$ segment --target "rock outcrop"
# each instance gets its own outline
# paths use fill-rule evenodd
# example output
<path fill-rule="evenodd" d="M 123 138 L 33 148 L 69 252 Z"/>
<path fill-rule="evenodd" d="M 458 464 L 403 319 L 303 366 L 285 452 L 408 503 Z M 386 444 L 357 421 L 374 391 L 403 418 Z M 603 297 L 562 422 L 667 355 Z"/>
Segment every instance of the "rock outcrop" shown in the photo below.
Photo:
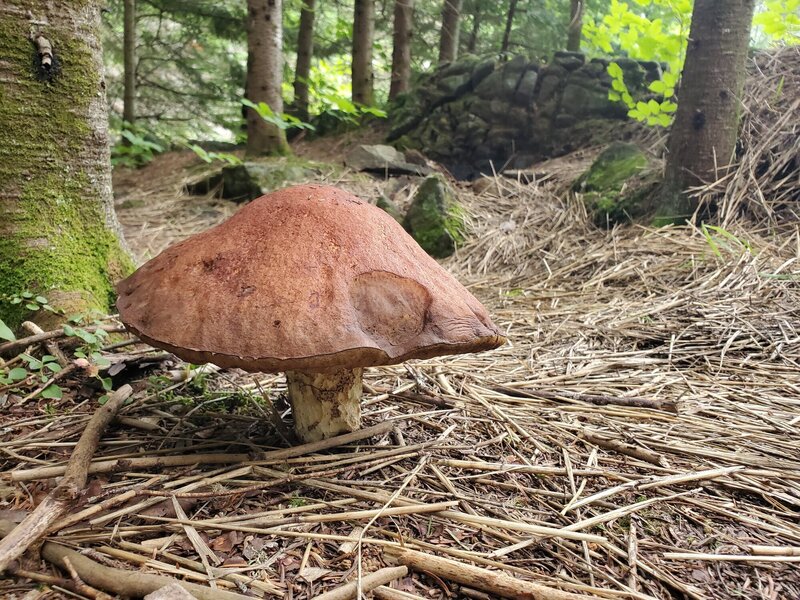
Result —
<path fill-rule="evenodd" d="M 608 98 L 612 80 L 606 71 L 610 60 L 597 58 L 588 61 L 582 53 L 558 52 L 549 64 L 528 61 L 523 55 L 504 62 L 467 56 L 455 63 L 442 66 L 411 93 L 401 98 L 392 112 L 392 126 L 388 139 L 400 148 L 420 148 L 431 158 L 443 164 L 459 178 L 469 178 L 506 167 L 523 168 L 538 160 L 566 153 L 574 149 L 623 138 L 638 126 L 627 118 L 627 107 Z M 615 60 L 623 70 L 627 84 L 635 98 L 648 97 L 647 84 L 661 77 L 661 66 L 654 62 L 640 62 L 624 58 Z"/>

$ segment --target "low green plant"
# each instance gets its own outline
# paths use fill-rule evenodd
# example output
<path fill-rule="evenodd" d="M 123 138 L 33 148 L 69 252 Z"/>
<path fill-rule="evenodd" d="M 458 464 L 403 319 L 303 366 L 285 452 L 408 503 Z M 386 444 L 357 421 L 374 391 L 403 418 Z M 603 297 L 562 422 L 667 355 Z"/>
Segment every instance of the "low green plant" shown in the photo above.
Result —
<path fill-rule="evenodd" d="M 279 114 L 273 111 L 267 103 L 263 102 L 255 103 L 245 98 L 240 101 L 243 105 L 253 110 L 265 121 L 277 127 L 282 130 L 295 129 L 315 130 L 314 126 L 305 122 L 298 118 L 286 113 Z"/>
<path fill-rule="evenodd" d="M 79 339 L 80 343 L 73 352 L 74 358 L 84 359 L 92 367 L 96 377 L 106 392 L 112 391 L 112 381 L 110 377 L 100 377 L 98 368 L 110 366 L 110 362 L 101 354 L 101 347 L 108 337 L 108 333 L 102 329 L 102 323 L 88 315 L 76 315 L 69 318 L 63 329 L 65 336 Z M 41 384 L 45 384 L 63 369 L 54 355 L 46 354 L 38 358 L 26 353 L 21 353 L 19 357 L 25 366 L 11 368 L 4 372 L 0 370 L 0 385 L 10 386 L 14 389 L 19 389 L 24 385 L 28 385 L 38 380 Z M 27 291 L 1 299 L 13 304 L 22 304 L 33 313 L 43 310 L 58 313 L 49 303 L 46 297 Z M 63 395 L 63 388 L 54 382 L 44 387 L 37 396 L 49 399 L 60 399 Z M 0 319 L 0 338 L 11 342 L 17 339 L 14 332 Z M 95 331 L 91 332 L 85 327 L 95 325 Z M 108 396 L 102 396 L 101 404 Z"/>
<path fill-rule="evenodd" d="M 144 129 L 126 124 L 125 128 L 120 132 L 121 139 L 112 147 L 111 160 L 113 166 L 121 166 L 134 168 L 142 166 L 153 160 L 157 154 L 164 152 L 165 146 L 147 138 L 152 136 Z"/>

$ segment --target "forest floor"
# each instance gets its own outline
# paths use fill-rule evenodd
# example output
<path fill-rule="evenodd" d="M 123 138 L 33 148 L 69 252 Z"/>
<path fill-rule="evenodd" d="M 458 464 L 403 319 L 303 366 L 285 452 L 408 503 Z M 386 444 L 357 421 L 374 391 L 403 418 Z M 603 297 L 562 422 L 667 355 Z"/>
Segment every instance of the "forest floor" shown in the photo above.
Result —
<path fill-rule="evenodd" d="M 107 350 L 116 377 L 134 382 L 133 400 L 122 409 L 126 424 L 108 430 L 94 458 L 121 461 L 95 470 L 80 505 L 52 539 L 90 552 L 93 559 L 129 570 L 165 574 L 241 593 L 309 599 L 399 560 L 413 567 L 390 586 L 422 598 L 495 598 L 500 590 L 480 595 L 480 578 L 439 571 L 432 555 L 506 574 L 520 598 L 526 582 L 601 598 L 800 599 L 800 283 L 800 231 L 779 235 L 742 223 L 726 230 L 624 227 L 606 231 L 591 226 L 580 202 L 565 192 L 564 171 L 574 175 L 584 155 L 542 167 L 534 184 L 496 177 L 479 195 L 470 185 L 458 185 L 460 199 L 472 218 L 469 242 L 443 263 L 485 304 L 510 341 L 496 351 L 365 370 L 364 427 L 380 427 L 374 437 L 323 450 L 305 446 L 284 453 L 287 409 L 283 376 L 196 370 L 139 344 Z M 55 485 L 48 467 L 63 465 L 92 412 L 96 390 L 78 381 L 62 400 L 9 401 L 0 447 L 6 458 L 1 518 L 18 518 Z M 132 249 L 141 260 L 235 212 L 236 204 L 181 192 L 194 155 L 168 154 L 141 170 L 117 174 L 118 213 Z M 378 181 L 345 172 L 333 182 L 372 200 L 388 188 L 400 202 L 414 191 L 414 181 Z M 34 585 L 20 578 L 0 581 L 2 597 L 24 596 Z M 397 549 L 423 552 L 421 566 Z"/>

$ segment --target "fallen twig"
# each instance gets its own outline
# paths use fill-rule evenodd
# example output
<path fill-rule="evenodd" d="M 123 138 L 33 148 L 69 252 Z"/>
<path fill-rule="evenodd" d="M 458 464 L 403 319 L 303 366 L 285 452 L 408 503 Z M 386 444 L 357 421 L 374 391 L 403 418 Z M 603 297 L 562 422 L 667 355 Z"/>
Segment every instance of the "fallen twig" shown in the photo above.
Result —
<path fill-rule="evenodd" d="M 443 579 L 453 581 L 508 598 L 519 600 L 586 600 L 597 596 L 579 595 L 515 578 L 501 572 L 493 571 L 417 551 L 404 549 L 386 548 L 385 553 L 408 567 L 418 571 L 431 573 Z"/>
<path fill-rule="evenodd" d="M 42 557 L 49 562 L 67 571 L 67 561 L 72 565 L 80 580 L 92 587 L 126 597 L 141 597 L 166 586 L 176 583 L 188 591 L 198 600 L 249 600 L 248 596 L 181 581 L 169 577 L 136 571 L 130 571 L 103 565 L 73 550 L 52 542 L 46 542 L 42 547 Z M 0 534 L 7 535 L 15 529 L 14 524 L 8 521 L 0 520 Z"/>
<path fill-rule="evenodd" d="M 111 395 L 107 403 L 99 407 L 87 425 L 73 452 L 65 471 L 65 477 L 30 514 L 0 542 L 0 572 L 6 571 L 11 562 L 23 554 L 27 548 L 37 540 L 67 509 L 83 490 L 88 476 L 89 463 L 106 428 L 132 392 L 130 385 L 125 385 Z"/>
<path fill-rule="evenodd" d="M 402 566 L 400 567 L 387 567 L 365 576 L 360 581 L 352 581 L 338 588 L 320 595 L 316 597 L 316 600 L 349 600 L 356 597 L 358 587 L 360 582 L 360 588 L 362 592 L 366 592 L 407 575 L 408 571 L 407 567 Z"/>

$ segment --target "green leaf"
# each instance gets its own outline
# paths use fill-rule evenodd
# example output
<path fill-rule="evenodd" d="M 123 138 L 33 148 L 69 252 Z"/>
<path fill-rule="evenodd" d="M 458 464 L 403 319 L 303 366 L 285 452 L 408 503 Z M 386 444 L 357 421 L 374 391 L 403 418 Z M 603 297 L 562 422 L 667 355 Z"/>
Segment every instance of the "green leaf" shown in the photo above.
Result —
<path fill-rule="evenodd" d="M 41 392 L 40 397 L 48 399 L 61 399 L 63 396 L 63 392 L 61 387 L 55 384 L 51 384 Z"/>
<path fill-rule="evenodd" d="M 621 79 L 623 76 L 623 70 L 616 62 L 612 62 L 607 66 L 607 71 L 610 76 L 615 79 Z"/>
<path fill-rule="evenodd" d="M 37 302 L 44 305 L 48 303 L 48 301 L 45 297 L 41 296 L 36 296 L 35 298 L 36 302 Z"/>
<path fill-rule="evenodd" d="M 25 299 L 30 299 L 34 298 L 34 294 L 30 292 L 26 291 L 21 294 L 21 297 Z"/>
<path fill-rule="evenodd" d="M 42 368 L 42 362 L 35 358 L 25 353 L 19 355 L 22 360 L 28 364 L 30 369 L 34 370 L 38 370 Z"/>
<path fill-rule="evenodd" d="M 670 101 L 666 100 L 660 103 L 660 110 L 665 113 L 674 113 L 677 109 L 677 104 Z"/>
<path fill-rule="evenodd" d="M 26 308 L 32 311 L 35 311 L 39 309 L 39 305 L 35 303 L 30 302 L 25 304 Z"/>
<path fill-rule="evenodd" d="M 108 377 L 106 378 L 100 378 L 103 388 L 107 392 L 112 390 L 113 386 L 112 378 Z"/>
<path fill-rule="evenodd" d="M 663 94 L 666 88 L 664 82 L 660 80 L 657 80 L 650 83 L 649 88 L 652 91 L 656 93 Z"/>
<path fill-rule="evenodd" d="M 62 370 L 61 365 L 56 362 L 45 363 L 44 367 L 50 370 L 51 372 L 56 373 Z"/>
<path fill-rule="evenodd" d="M 624 82 L 620 79 L 616 79 L 612 80 L 612 89 L 618 91 L 618 92 L 622 92 L 627 90 L 627 88 Z"/>
<path fill-rule="evenodd" d="M 24 379 L 28 376 L 28 371 L 22 367 L 18 367 L 10 370 L 7 375 L 11 381 L 20 381 Z"/>
<path fill-rule="evenodd" d="M 0 338 L 8 341 L 12 341 L 17 340 L 12 330 L 0 319 Z"/>

